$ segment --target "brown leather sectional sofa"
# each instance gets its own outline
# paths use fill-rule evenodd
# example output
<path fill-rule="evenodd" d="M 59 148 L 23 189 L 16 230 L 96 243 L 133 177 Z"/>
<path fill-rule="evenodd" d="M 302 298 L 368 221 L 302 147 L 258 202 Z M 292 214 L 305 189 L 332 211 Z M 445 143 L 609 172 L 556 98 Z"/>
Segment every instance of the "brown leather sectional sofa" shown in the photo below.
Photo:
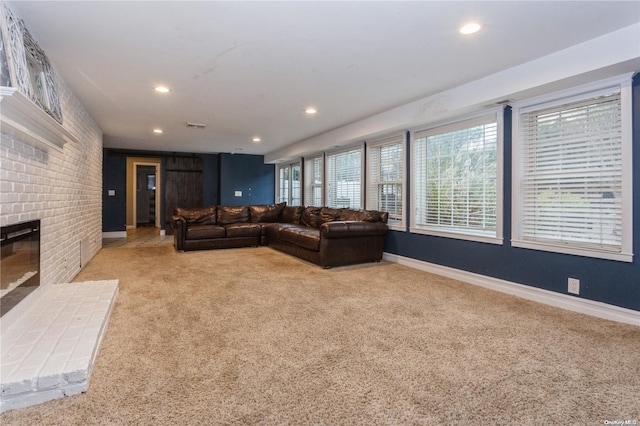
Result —
<path fill-rule="evenodd" d="M 274 205 L 230 206 L 213 206 L 194 208 L 176 208 L 170 224 L 174 230 L 174 244 L 176 249 L 181 251 L 266 245 L 326 268 L 343 265 L 381 260 L 387 231 L 388 213 L 368 210 L 336 209 L 325 207 L 301 207 L 287 206 L 283 203 Z"/>

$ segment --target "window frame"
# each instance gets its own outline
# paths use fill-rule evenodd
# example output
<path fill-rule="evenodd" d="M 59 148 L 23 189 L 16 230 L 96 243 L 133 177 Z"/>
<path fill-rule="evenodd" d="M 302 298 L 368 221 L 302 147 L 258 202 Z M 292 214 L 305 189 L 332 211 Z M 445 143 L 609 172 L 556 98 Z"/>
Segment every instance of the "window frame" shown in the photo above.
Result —
<path fill-rule="evenodd" d="M 336 208 L 342 208 L 342 207 L 330 205 L 330 198 L 329 194 L 330 188 L 330 170 L 329 163 L 332 156 L 338 155 L 349 152 L 353 152 L 360 151 L 360 191 L 359 198 L 360 204 L 357 206 L 351 206 L 348 208 L 357 209 L 362 209 L 364 205 L 365 185 L 366 184 L 365 177 L 365 156 L 364 143 L 358 143 L 360 144 L 351 145 L 339 148 L 325 153 L 324 162 L 324 179 L 323 183 L 324 189 L 324 202 L 327 207 Z"/>
<path fill-rule="evenodd" d="M 411 216 L 408 230 L 412 233 L 500 245 L 503 245 L 503 231 L 504 225 L 503 216 L 504 196 L 503 192 L 504 184 L 504 107 L 491 109 L 450 120 L 433 124 L 427 127 L 411 130 L 410 135 L 411 164 L 410 181 L 412 198 L 411 203 Z M 495 235 L 488 235 L 484 232 L 461 228 L 455 229 L 434 225 L 417 225 L 417 213 L 418 204 L 416 187 L 417 174 L 419 169 L 416 163 L 417 157 L 415 152 L 417 140 L 421 139 L 428 135 L 437 135 L 472 127 L 492 122 L 496 122 L 496 220 Z"/>
<path fill-rule="evenodd" d="M 512 236 L 511 243 L 513 247 L 627 262 L 633 262 L 632 211 L 633 194 L 632 185 L 633 174 L 632 167 L 633 123 L 632 100 L 632 74 L 625 74 L 574 88 L 548 94 L 513 104 L 512 135 L 513 144 L 512 155 Z M 573 104 L 620 92 L 621 120 L 621 215 L 621 244 L 620 253 L 588 247 L 580 247 L 559 241 L 532 241 L 523 239 L 521 222 L 523 213 L 522 199 L 524 192 L 521 187 L 523 161 L 520 114 L 560 106 Z"/>
<path fill-rule="evenodd" d="M 366 196 L 365 203 L 366 209 L 373 210 L 382 211 L 377 202 L 377 187 L 384 184 L 401 184 L 401 198 L 400 202 L 401 212 L 399 222 L 395 223 L 388 223 L 389 229 L 401 231 L 406 231 L 407 228 L 406 223 L 407 187 L 407 167 L 406 165 L 408 140 L 405 132 L 388 136 L 370 141 L 366 143 L 366 180 L 365 185 L 366 191 Z M 381 147 L 399 144 L 402 146 L 401 177 L 400 181 L 382 181 L 374 179 L 374 175 L 380 175 L 374 170 L 373 157 L 373 153 L 378 151 Z M 389 219 L 391 220 L 392 215 L 389 211 Z"/>
<path fill-rule="evenodd" d="M 325 153 L 321 153 L 304 158 L 303 189 L 303 205 L 319 207 L 313 203 L 313 190 L 319 186 L 320 190 L 320 201 L 319 206 L 324 206 L 325 198 L 325 191 L 324 187 L 325 183 Z M 313 177 L 313 166 L 315 161 L 320 160 L 321 164 L 321 183 L 318 185 L 311 181 Z"/>
<path fill-rule="evenodd" d="M 276 203 L 285 202 L 289 205 L 294 206 L 298 205 L 302 205 L 303 176 L 302 166 L 302 162 L 299 160 L 296 161 L 278 164 L 276 168 Z M 292 174 L 293 167 L 297 166 L 300 170 L 300 204 L 293 204 L 293 185 Z M 280 171 L 285 168 L 289 168 L 288 183 L 288 189 L 289 189 L 286 200 L 283 200 L 281 196 L 281 186 Z"/>

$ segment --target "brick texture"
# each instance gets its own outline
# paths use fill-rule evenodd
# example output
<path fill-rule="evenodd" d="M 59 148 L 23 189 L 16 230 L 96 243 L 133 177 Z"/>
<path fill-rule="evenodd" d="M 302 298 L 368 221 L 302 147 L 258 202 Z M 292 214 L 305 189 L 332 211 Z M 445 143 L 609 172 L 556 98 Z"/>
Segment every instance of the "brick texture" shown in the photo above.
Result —
<path fill-rule="evenodd" d="M 41 219 L 41 285 L 46 286 L 55 283 L 69 282 L 80 270 L 81 255 L 80 248 L 81 241 L 88 245 L 91 258 L 101 249 L 102 217 L 102 132 L 64 82 L 58 79 L 58 87 L 63 113 L 63 127 L 75 136 L 78 141 L 65 144 L 62 153 L 51 149 L 48 153 L 2 133 L 0 144 L 0 225 L 4 226 L 15 223 Z"/>

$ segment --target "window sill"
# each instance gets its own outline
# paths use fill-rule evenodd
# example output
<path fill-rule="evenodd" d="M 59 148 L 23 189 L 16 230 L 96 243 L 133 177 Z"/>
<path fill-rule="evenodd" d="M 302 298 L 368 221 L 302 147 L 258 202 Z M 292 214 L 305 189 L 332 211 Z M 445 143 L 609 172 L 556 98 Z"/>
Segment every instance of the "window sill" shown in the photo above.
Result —
<path fill-rule="evenodd" d="M 591 249 L 579 248 L 567 246 L 563 246 L 549 243 L 535 242 L 512 239 L 511 243 L 512 247 L 536 250 L 564 254 L 595 258 L 625 262 L 633 262 L 633 254 L 619 253 L 610 252 Z"/>
<path fill-rule="evenodd" d="M 462 240 L 485 243 L 499 245 L 503 245 L 503 239 L 500 237 L 496 237 L 484 235 L 476 234 L 463 234 L 463 233 L 447 231 L 435 229 L 430 229 L 411 227 L 410 230 L 411 233 L 427 235 Z"/>

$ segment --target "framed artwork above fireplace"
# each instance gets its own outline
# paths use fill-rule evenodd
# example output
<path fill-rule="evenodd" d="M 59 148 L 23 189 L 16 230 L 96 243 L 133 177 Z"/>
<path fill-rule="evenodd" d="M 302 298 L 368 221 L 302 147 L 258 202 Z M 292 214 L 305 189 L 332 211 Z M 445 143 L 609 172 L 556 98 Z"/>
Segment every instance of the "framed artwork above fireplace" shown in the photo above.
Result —
<path fill-rule="evenodd" d="M 2 36 L 0 42 L 2 46 L 0 53 L 6 56 L 2 60 L 3 67 L 8 70 L 10 86 L 17 89 L 59 123 L 63 120 L 61 107 L 55 82 L 53 70 L 46 55 L 29 33 L 22 20 L 16 18 L 8 7 L 2 3 L 0 8 L 1 20 L 0 24 Z"/>

